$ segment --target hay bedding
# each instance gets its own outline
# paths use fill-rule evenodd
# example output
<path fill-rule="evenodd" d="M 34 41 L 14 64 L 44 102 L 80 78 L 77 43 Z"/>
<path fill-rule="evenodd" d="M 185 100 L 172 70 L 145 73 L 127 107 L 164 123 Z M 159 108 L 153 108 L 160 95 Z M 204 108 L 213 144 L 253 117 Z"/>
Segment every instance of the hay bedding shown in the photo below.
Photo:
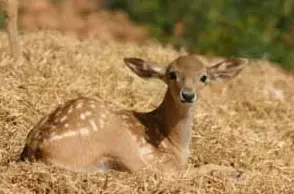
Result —
<path fill-rule="evenodd" d="M 193 138 L 189 163 L 190 168 L 200 166 L 204 164 L 220 164 L 226 166 L 232 166 L 243 174 L 239 177 L 226 176 L 221 172 L 215 171 L 207 174 L 191 173 L 186 173 L 175 178 L 167 177 L 145 170 L 132 174 L 115 172 L 107 173 L 75 173 L 37 163 L 33 164 L 25 163 L 17 164 L 13 162 L 17 157 L 23 147 L 26 135 L 33 126 L 40 118 L 54 109 L 58 104 L 81 95 L 99 98 L 114 104 L 119 108 L 125 108 L 137 110 L 150 110 L 160 103 L 165 89 L 164 84 L 156 80 L 145 81 L 132 74 L 123 64 L 122 58 L 126 56 L 143 57 L 164 64 L 180 54 L 171 49 L 152 44 L 141 47 L 130 44 L 119 44 L 94 40 L 80 41 L 66 37 L 54 32 L 38 32 L 21 35 L 21 43 L 25 51 L 25 56 L 16 62 L 9 57 L 7 37 L 4 33 L 0 33 L 0 81 L 0 193 L 201 193 L 205 194 L 242 193 L 246 194 L 263 193 L 294 193 L 294 110 L 294 78 L 264 61 L 254 60 L 244 71 L 241 76 L 223 85 L 218 84 L 204 89 L 201 93 L 197 112 L 195 116 L 196 125 L 193 131 Z"/>

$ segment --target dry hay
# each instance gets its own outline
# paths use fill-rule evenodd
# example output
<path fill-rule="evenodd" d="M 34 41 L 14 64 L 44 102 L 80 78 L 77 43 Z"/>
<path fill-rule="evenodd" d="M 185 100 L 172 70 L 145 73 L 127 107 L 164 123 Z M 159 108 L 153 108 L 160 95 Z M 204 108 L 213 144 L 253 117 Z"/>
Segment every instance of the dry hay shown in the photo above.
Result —
<path fill-rule="evenodd" d="M 204 89 L 201 93 L 197 112 L 195 116 L 196 125 L 193 131 L 192 151 L 187 172 L 175 178 L 167 177 L 145 170 L 132 174 L 115 172 L 107 173 L 74 173 L 37 163 L 33 164 L 25 163 L 18 164 L 14 162 L 23 147 L 27 133 L 40 118 L 51 111 L 59 104 L 80 95 L 103 99 L 114 104 L 119 108 L 125 108 L 139 110 L 150 110 L 159 104 L 165 89 L 164 84 L 156 80 L 145 81 L 132 74 L 124 65 L 122 59 L 129 56 L 143 57 L 164 64 L 181 54 L 169 48 L 164 48 L 158 45 L 137 46 L 132 44 L 120 44 L 89 39 L 82 42 L 72 38 L 64 37 L 54 32 L 27 33 L 20 37 L 25 53 L 24 57 L 16 61 L 9 57 L 9 47 L 5 33 L 0 33 L 0 71 L 1 75 L 0 98 L 0 193 L 199 193 L 203 194 L 242 193 L 246 194 L 250 193 L 294 193 L 294 113 L 293 109 L 294 101 L 294 78 L 290 75 L 264 61 L 254 60 L 250 64 L 239 77 L 222 85 L 218 84 Z M 204 164 L 220 164 L 224 166 L 232 166 L 239 172 L 239 176 L 227 176 L 221 172 L 197 173 L 190 169 Z"/>

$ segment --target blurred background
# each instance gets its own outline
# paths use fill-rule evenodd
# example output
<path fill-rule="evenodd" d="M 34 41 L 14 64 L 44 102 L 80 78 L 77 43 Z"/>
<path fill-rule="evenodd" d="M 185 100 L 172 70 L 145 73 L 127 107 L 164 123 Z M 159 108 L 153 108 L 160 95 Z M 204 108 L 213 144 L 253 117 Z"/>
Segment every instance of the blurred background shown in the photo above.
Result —
<path fill-rule="evenodd" d="M 67 35 L 74 36 L 80 39 L 93 38 L 123 42 L 134 42 L 143 45 L 146 41 L 153 40 L 172 45 L 177 49 L 184 47 L 188 51 L 206 55 L 233 56 L 268 59 L 279 64 L 288 70 L 294 69 L 294 0 L 268 0 L 264 1 L 248 0 L 215 0 L 211 1 L 203 0 L 92 0 L 19 0 L 19 25 L 22 30 L 53 29 L 60 31 Z M 0 28 L 3 29 L 5 16 L 3 11 L 0 15 Z"/>

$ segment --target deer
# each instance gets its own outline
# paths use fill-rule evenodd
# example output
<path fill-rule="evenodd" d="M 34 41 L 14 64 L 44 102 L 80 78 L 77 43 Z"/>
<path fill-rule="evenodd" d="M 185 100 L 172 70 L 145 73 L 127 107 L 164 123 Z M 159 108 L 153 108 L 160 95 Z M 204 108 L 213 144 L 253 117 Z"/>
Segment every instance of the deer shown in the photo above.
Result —
<path fill-rule="evenodd" d="M 180 172 L 185 169 L 190 152 L 191 134 L 194 125 L 193 120 L 199 92 L 202 88 L 211 83 L 231 79 L 237 76 L 248 63 L 248 59 L 242 58 L 230 57 L 211 65 L 206 65 L 200 57 L 194 54 L 187 54 L 178 57 L 167 65 L 161 65 L 151 61 L 133 57 L 123 59 L 126 66 L 138 76 L 144 79 L 161 79 L 167 86 L 163 100 L 154 110 L 146 112 L 138 112 L 130 110 L 117 109 L 101 100 L 84 97 L 80 97 L 67 101 L 39 121 L 28 134 L 24 148 L 20 155 L 20 161 L 41 162 L 71 171 L 82 172 L 98 172 L 113 171 L 135 172 L 141 169 L 148 168 L 162 172 Z"/>

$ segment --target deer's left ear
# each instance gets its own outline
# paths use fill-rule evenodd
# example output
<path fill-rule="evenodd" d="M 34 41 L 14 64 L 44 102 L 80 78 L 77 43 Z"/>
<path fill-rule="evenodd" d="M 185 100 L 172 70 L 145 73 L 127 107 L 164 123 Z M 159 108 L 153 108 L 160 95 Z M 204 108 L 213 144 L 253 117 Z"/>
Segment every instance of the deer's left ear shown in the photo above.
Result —
<path fill-rule="evenodd" d="M 228 59 L 216 64 L 212 66 L 207 68 L 207 72 L 208 76 L 211 81 L 220 81 L 227 80 L 233 78 L 239 74 L 242 70 L 248 63 L 249 60 L 248 59 L 240 58 L 228 58 Z"/>

